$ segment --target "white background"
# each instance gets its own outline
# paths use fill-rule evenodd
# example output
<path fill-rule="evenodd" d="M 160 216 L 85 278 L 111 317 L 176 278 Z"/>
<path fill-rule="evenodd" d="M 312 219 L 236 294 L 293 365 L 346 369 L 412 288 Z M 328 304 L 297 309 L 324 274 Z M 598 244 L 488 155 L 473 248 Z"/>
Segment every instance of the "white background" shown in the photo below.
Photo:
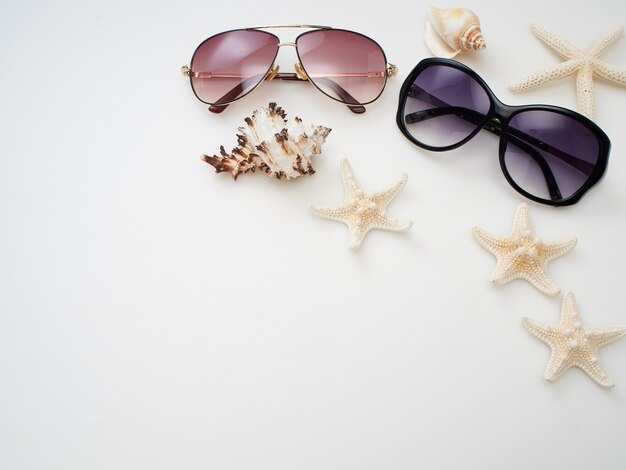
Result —
<path fill-rule="evenodd" d="M 516 469 L 622 469 L 626 463 L 626 339 L 602 349 L 600 360 L 618 385 L 605 391 L 576 368 L 551 385 L 542 379 L 550 350 L 521 326 L 523 315 L 551 324 L 558 321 L 561 297 L 549 298 L 522 280 L 498 288 L 487 282 L 496 260 L 470 237 L 472 225 L 500 234 L 508 233 L 515 209 L 524 199 L 510 188 L 499 170 L 496 138 L 487 134 L 448 154 L 429 154 L 406 141 L 394 124 L 398 91 L 408 72 L 428 53 L 422 40 L 427 4 L 415 1 L 217 2 L 3 2 L 0 8 L 0 469 L 213 469 L 217 470 Z M 195 98 L 180 70 L 201 40 L 220 31 L 262 23 L 323 23 L 362 32 L 377 40 L 400 71 L 365 115 L 355 115 L 305 83 L 273 81 L 215 116 Z M 549 272 L 562 289 L 574 291 L 583 321 L 593 325 L 626 324 L 625 294 L 626 138 L 624 131 L 625 89 L 596 80 L 596 121 L 613 140 L 607 178 L 574 207 L 561 209 L 529 204 L 536 235 L 547 240 L 576 235 L 579 243 L 570 254 L 551 263 Z M 507 85 L 531 72 L 561 59 L 530 33 L 533 20 L 583 47 L 626 19 L 626 2 L 519 1 L 465 3 L 480 15 L 488 50 L 458 57 L 482 75 L 502 101 L 515 104 L 542 102 L 576 108 L 574 77 L 522 95 L 513 95 Z M 236 182 L 202 162 L 199 155 L 235 146 L 235 129 L 252 110 L 276 100 L 290 115 L 333 128 L 313 176 L 282 183 L 260 174 L 245 174 Z M 409 183 L 390 206 L 390 214 L 416 223 L 408 233 L 370 232 L 359 251 L 349 251 L 346 226 L 310 215 L 307 204 L 335 205 L 343 200 L 338 161 L 349 158 L 358 181 L 369 191 L 381 190 L 407 171 Z M 622 38 L 602 58 L 626 67 L 626 39 Z M 281 48 L 281 71 L 293 70 L 294 50 Z M 284 40 L 293 40 L 299 31 L 277 30 Z"/>

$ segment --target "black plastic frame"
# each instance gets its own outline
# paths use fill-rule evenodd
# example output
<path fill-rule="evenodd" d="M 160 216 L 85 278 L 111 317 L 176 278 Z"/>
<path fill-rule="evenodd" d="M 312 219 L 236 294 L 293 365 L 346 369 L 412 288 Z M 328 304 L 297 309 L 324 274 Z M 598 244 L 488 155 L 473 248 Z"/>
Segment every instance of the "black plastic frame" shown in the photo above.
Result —
<path fill-rule="evenodd" d="M 525 197 L 538 203 L 555 206 L 568 206 L 577 203 L 588 190 L 602 180 L 606 171 L 611 144 L 607 135 L 592 121 L 586 117 L 574 111 L 557 106 L 536 104 L 517 106 L 507 105 L 499 100 L 481 77 L 474 71 L 465 65 L 454 60 L 439 58 L 428 58 L 421 61 L 410 73 L 405 80 L 400 91 L 396 122 L 401 132 L 412 142 L 418 146 L 430 151 L 446 151 L 455 149 L 465 144 L 483 129 L 500 136 L 499 147 L 499 160 L 501 169 L 508 183 L 519 193 Z M 508 137 L 507 128 L 510 121 L 517 113 L 535 110 L 550 111 L 571 117 L 592 131 L 598 140 L 599 148 L 598 160 L 591 175 L 585 184 L 575 193 L 569 197 L 555 200 L 539 198 L 527 192 L 517 185 L 509 174 L 505 164 L 505 153 Z M 422 143 L 414 137 L 407 128 L 404 121 L 404 110 L 410 89 L 419 74 L 424 70 L 433 65 L 452 67 L 465 73 L 478 82 L 488 95 L 490 102 L 490 108 L 484 120 L 477 126 L 475 130 L 462 140 L 455 144 L 443 147 L 435 147 Z"/>
<path fill-rule="evenodd" d="M 298 35 L 294 40 L 297 58 L 304 71 L 308 75 L 306 68 L 302 62 L 299 53 L 297 45 L 299 38 L 305 35 L 321 31 L 341 31 L 355 34 L 369 40 L 377 46 L 382 53 L 385 66 L 384 75 L 384 84 L 379 94 L 372 100 L 365 102 L 349 103 L 330 95 L 321 89 L 310 76 L 307 80 L 300 79 L 296 74 L 288 73 L 279 73 L 274 78 L 281 79 L 303 81 L 309 81 L 314 87 L 326 96 L 334 100 L 347 106 L 355 113 L 360 114 L 365 112 L 364 105 L 370 104 L 375 101 L 381 96 L 385 89 L 389 78 L 387 74 L 386 66 L 388 62 L 384 50 L 379 43 L 368 36 L 351 30 L 328 27 L 320 27 L 306 31 Z M 233 100 L 222 102 L 209 102 L 201 99 L 196 92 L 193 86 L 191 72 L 189 75 L 189 82 L 193 92 L 197 99 L 202 102 L 211 106 L 209 109 L 215 112 L 221 112 L 217 110 L 211 108 L 224 108 L 246 96 L 256 89 L 269 75 L 273 69 L 280 49 L 280 39 L 274 34 L 264 30 L 263 27 L 255 28 L 239 28 L 221 32 L 213 35 L 202 41 L 195 49 L 189 64 L 190 70 L 193 71 L 193 61 L 198 50 L 207 42 L 214 38 L 223 34 L 239 31 L 256 31 L 264 33 L 276 38 L 277 42 L 276 52 L 272 61 L 265 74 L 254 87 L 244 94 Z"/>

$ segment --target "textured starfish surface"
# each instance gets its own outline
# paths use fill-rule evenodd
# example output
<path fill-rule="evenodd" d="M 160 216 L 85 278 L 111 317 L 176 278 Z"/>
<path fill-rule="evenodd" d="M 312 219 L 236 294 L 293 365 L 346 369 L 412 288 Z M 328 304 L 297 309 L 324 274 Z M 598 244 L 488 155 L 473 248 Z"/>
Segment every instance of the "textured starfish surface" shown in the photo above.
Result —
<path fill-rule="evenodd" d="M 594 110 L 593 78 L 594 74 L 608 81 L 622 85 L 626 85 L 626 68 L 611 65 L 599 59 L 600 55 L 623 35 L 623 27 L 617 27 L 610 30 L 602 36 L 591 43 L 587 49 L 581 50 L 552 32 L 533 24 L 532 30 L 536 36 L 566 60 L 559 64 L 551 66 L 533 73 L 511 85 L 511 90 L 519 92 L 529 90 L 542 85 L 565 77 L 576 72 L 578 110 L 582 114 L 593 120 Z"/>
<path fill-rule="evenodd" d="M 519 278 L 526 280 L 547 295 L 557 295 L 560 290 L 551 279 L 547 270 L 548 262 L 570 251 L 575 245 L 577 240 L 574 236 L 560 241 L 548 242 L 538 239 L 531 231 L 528 206 L 523 202 L 518 208 L 515 215 L 511 231 L 508 236 L 496 236 L 477 227 L 472 228 L 473 237 L 485 248 L 497 257 L 497 265 L 490 278 L 491 282 L 501 285 Z"/>
<path fill-rule="evenodd" d="M 611 387 L 615 384 L 598 361 L 598 352 L 600 348 L 626 335 L 626 327 L 590 327 L 581 322 L 574 301 L 574 295 L 569 291 L 563 299 L 560 323 L 553 325 L 546 325 L 528 318 L 522 320 L 525 327 L 535 336 L 550 346 L 551 356 L 544 375 L 545 379 L 552 382 L 558 379 L 570 368 L 575 366 L 580 368 L 599 384 L 605 387 Z"/>
<path fill-rule="evenodd" d="M 342 222 L 348 226 L 350 234 L 350 247 L 355 248 L 359 246 L 368 232 L 375 228 L 393 231 L 404 231 L 412 226 L 412 222 L 402 222 L 389 216 L 386 211 L 388 205 L 405 185 L 408 176 L 404 173 L 397 182 L 387 189 L 371 194 L 364 193 L 355 180 L 349 162 L 345 159 L 341 163 L 341 172 L 346 195 L 343 204 L 335 208 L 323 207 L 310 205 L 311 212 L 321 217 Z"/>

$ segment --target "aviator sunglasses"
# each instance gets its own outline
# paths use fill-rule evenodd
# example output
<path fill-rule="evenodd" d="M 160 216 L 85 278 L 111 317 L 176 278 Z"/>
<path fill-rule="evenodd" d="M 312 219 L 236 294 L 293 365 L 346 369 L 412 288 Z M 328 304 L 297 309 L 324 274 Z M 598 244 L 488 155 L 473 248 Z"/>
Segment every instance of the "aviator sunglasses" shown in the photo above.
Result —
<path fill-rule="evenodd" d="M 396 121 L 403 134 L 416 145 L 431 151 L 445 151 L 454 149 L 466 143 L 482 129 L 499 136 L 499 158 L 501 169 L 510 185 L 522 195 L 536 202 L 556 206 L 574 205 L 592 187 L 601 180 L 606 170 L 610 147 L 609 138 L 597 125 L 579 113 L 560 107 L 545 105 L 511 106 L 500 102 L 483 80 L 470 68 L 453 60 L 430 58 L 421 61 L 408 76 L 401 89 Z"/>
<path fill-rule="evenodd" d="M 382 93 L 388 77 L 396 75 L 398 68 L 388 63 L 383 50 L 375 41 L 359 33 L 325 26 L 305 25 L 287 25 L 283 26 L 261 26 L 229 31 L 217 34 L 203 41 L 194 52 L 190 64 L 182 67 L 182 74 L 189 77 L 193 92 L 200 101 L 210 105 L 209 110 L 219 114 L 231 103 L 248 94 L 264 81 L 273 79 L 309 81 L 324 94 L 335 100 L 347 105 L 352 112 L 360 114 L 366 111 L 364 106 L 376 100 Z M 290 46 L 296 49 L 299 62 L 295 64 L 295 73 L 278 73 L 279 65 L 273 65 L 281 46 Z M 313 29 L 299 35 L 294 42 L 281 42 L 277 36 L 264 30 L 271 28 L 302 28 Z"/>

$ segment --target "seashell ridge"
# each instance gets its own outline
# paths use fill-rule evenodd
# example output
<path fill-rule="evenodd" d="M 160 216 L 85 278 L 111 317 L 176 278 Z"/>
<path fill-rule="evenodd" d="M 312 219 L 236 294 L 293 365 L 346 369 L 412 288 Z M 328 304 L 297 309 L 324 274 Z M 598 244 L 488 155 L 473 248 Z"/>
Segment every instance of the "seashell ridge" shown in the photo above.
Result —
<path fill-rule="evenodd" d="M 220 146 L 220 155 L 203 155 L 203 160 L 213 166 L 217 173 L 230 172 L 235 180 L 240 175 L 258 169 L 278 179 L 291 179 L 304 175 L 311 175 L 315 173 L 310 158 L 321 153 L 321 148 L 332 129 L 319 125 L 304 125 L 301 119 L 297 117 L 288 123 L 285 111 L 274 103 L 269 103 L 268 107 L 255 110 L 250 117 L 245 118 L 246 125 L 238 128 L 237 145 L 229 154 L 225 151 L 224 146 Z"/>
<path fill-rule="evenodd" d="M 480 28 L 480 22 L 476 14 L 471 10 L 464 8 L 441 9 L 430 7 L 428 11 L 428 20 L 426 24 L 425 39 L 426 44 L 430 51 L 436 56 L 451 58 L 463 50 L 477 50 L 486 48 L 486 43 Z"/>

